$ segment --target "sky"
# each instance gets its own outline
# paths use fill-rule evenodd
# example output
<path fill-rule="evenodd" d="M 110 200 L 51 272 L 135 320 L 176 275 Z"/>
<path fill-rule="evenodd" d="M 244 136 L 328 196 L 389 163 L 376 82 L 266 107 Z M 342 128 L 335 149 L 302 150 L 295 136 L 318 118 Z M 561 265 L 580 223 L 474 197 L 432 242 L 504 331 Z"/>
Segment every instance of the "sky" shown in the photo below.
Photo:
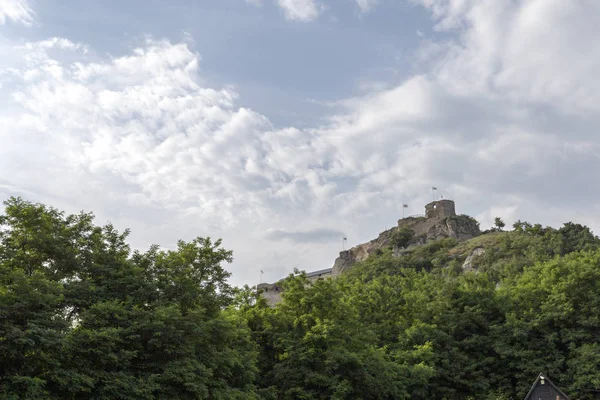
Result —
<path fill-rule="evenodd" d="M 120 230 L 131 228 L 130 243 L 141 251 L 153 244 L 172 250 L 179 239 L 190 240 L 199 236 L 223 239 L 223 247 L 233 250 L 232 285 L 277 281 L 297 268 L 308 271 L 330 268 L 341 249 L 371 240 L 402 217 L 402 204 L 408 204 L 406 215 L 424 213 L 424 204 L 441 197 L 454 199 L 458 213 L 474 216 L 485 230 L 498 215 L 509 224 L 521 220 L 558 227 L 568 221 L 583 223 L 600 233 L 600 140 L 597 135 L 600 124 L 600 0 L 102 0 L 0 0 L 0 199 L 18 196 L 71 212 L 93 211 L 98 225 L 111 222 Z"/>

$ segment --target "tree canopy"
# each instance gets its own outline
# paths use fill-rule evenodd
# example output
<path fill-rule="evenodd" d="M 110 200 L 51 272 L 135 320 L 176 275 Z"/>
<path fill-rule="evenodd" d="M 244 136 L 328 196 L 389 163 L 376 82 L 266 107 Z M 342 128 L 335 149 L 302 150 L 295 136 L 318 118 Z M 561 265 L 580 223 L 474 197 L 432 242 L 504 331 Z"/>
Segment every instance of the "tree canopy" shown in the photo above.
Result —
<path fill-rule="evenodd" d="M 229 273 L 224 267 L 234 255 L 208 236 L 180 242 L 170 251 L 152 245 L 147 251 L 132 250 L 127 242 L 129 231 L 119 232 L 112 225 L 96 226 L 90 213 L 67 215 L 51 207 L 12 198 L 4 202 L 4 212 L 0 217 L 0 399 L 449 399 L 522 399 L 540 370 L 575 399 L 596 399 L 600 376 L 600 240 L 585 226 L 570 222 L 557 229 L 517 220 L 510 231 L 495 230 L 466 242 L 444 239 L 405 249 L 400 255 L 391 248 L 373 255 L 338 278 L 310 282 L 302 271 L 296 271 L 283 280 L 283 301 L 271 308 L 253 287 L 235 288 L 228 284 Z M 402 245 L 412 232 L 400 232 L 391 245 Z M 467 256 L 477 253 L 473 269 L 462 270 Z"/>
<path fill-rule="evenodd" d="M 221 310 L 231 302 L 233 290 L 227 283 L 228 274 L 220 264 L 232 260 L 231 252 L 221 248 L 221 242 L 200 237 L 190 242 L 179 242 L 176 250 L 164 251 L 155 246 L 143 253 L 131 250 L 126 241 L 128 232 L 117 232 L 113 226 L 94 226 L 92 214 L 67 215 L 52 208 L 13 198 L 5 202 L 5 213 L 0 219 L 0 362 L 0 399 L 193 399 L 208 398 L 217 399 L 252 398 L 257 369 L 255 363 L 256 346 L 250 340 L 246 327 L 230 315 L 225 315 Z"/>

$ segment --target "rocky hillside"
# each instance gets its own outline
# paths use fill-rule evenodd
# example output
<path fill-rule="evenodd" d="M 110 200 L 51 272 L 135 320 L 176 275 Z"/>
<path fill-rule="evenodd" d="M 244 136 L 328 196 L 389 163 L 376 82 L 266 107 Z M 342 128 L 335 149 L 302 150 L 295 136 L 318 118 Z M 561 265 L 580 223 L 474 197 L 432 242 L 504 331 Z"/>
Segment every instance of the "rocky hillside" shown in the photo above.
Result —
<path fill-rule="evenodd" d="M 311 279 L 303 274 L 292 276 L 280 283 L 284 290 L 281 303 L 269 308 L 260 297 L 248 313 L 249 326 L 262 349 L 262 376 L 273 377 L 269 384 L 282 386 L 279 393 L 316 393 L 305 398 L 336 398 L 335 393 L 343 393 L 339 398 L 427 400 L 431 399 L 492 400 L 524 399 L 540 370 L 575 400 L 597 400 L 600 392 L 600 349 L 598 342 L 600 318 L 600 240 L 585 226 L 569 221 L 558 229 L 519 221 L 505 230 L 501 222 L 493 229 L 466 240 L 448 232 L 470 224 L 467 219 L 454 223 L 451 217 L 438 217 L 437 222 L 415 221 L 354 250 L 363 249 L 363 253 L 349 253 L 367 257 L 353 264 L 334 279 Z M 423 232 L 432 234 L 422 245 Z M 432 233 L 437 230 L 447 234 L 441 236 Z M 425 229 L 426 222 L 436 229 Z M 415 233 L 411 228 L 424 228 Z"/>
<path fill-rule="evenodd" d="M 417 246 L 421 246 L 435 240 L 450 238 L 463 241 L 476 237 L 481 234 L 477 220 L 465 215 L 438 215 L 430 217 L 411 217 L 398 220 L 398 226 L 379 234 L 378 238 L 366 243 L 361 244 L 341 253 L 334 263 L 332 275 L 338 275 L 344 272 L 357 262 L 365 260 L 372 254 L 388 248 L 392 248 L 395 256 L 400 256 L 406 251 Z"/>
<path fill-rule="evenodd" d="M 456 273 L 483 270 L 491 274 L 493 278 L 499 281 L 511 268 L 517 270 L 538 260 L 549 258 L 548 254 L 564 255 L 581 245 L 578 241 L 593 242 L 593 236 L 579 225 L 569 223 L 559 230 L 526 223 L 516 222 L 514 231 L 506 232 L 495 230 L 482 233 L 476 220 L 468 215 L 456 215 L 454 202 L 446 199 L 426 205 L 426 215 L 400 219 L 397 226 L 379 234 L 377 238 L 340 253 L 332 268 L 307 273 L 308 282 L 313 283 L 317 280 L 330 277 L 334 278 L 352 272 L 366 275 L 368 279 L 375 277 L 385 269 L 388 274 L 390 269 L 409 268 L 432 270 L 439 267 L 452 270 Z M 257 286 L 264 297 L 271 306 L 281 302 L 284 286 L 280 281 L 275 283 L 263 283 Z"/>
<path fill-rule="evenodd" d="M 367 260 L 371 255 L 377 255 L 389 250 L 394 257 L 400 257 L 416 248 L 441 239 L 451 239 L 459 242 L 475 238 L 481 234 L 478 222 L 474 219 L 466 215 L 456 215 L 454 202 L 450 200 L 441 200 L 430 203 L 425 206 L 426 215 L 403 218 L 398 221 L 397 226 L 379 234 L 377 238 L 366 243 L 360 244 L 340 253 L 332 268 L 308 273 L 309 281 L 313 282 L 318 279 L 329 277 L 336 277 L 350 270 L 354 264 Z M 281 299 L 283 289 L 280 283 L 261 283 L 258 287 L 271 306 L 277 304 Z"/>

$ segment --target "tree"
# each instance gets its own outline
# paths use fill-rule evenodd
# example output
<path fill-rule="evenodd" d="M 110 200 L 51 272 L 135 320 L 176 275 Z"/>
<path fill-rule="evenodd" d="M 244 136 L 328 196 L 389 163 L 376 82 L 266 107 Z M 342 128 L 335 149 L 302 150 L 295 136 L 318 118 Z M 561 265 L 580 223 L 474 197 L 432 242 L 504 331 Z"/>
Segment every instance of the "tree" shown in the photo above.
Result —
<path fill-rule="evenodd" d="M 499 217 L 496 217 L 494 221 L 494 224 L 497 229 L 497 230 L 502 231 L 502 230 L 505 226 L 505 222 Z"/>
<path fill-rule="evenodd" d="M 513 227 L 514 231 L 520 233 L 524 233 L 528 232 L 531 228 L 532 226 L 530 223 L 521 221 L 522 220 L 517 220 L 514 224 L 513 222 Z"/>
<path fill-rule="evenodd" d="M 390 247 L 374 253 L 339 278 L 311 282 L 299 270 L 283 281 L 283 301 L 273 308 L 252 287 L 231 288 L 223 264 L 232 260 L 232 252 L 222 248 L 221 241 L 204 238 L 178 242 L 176 249 L 165 251 L 154 245 L 144 252 L 130 250 L 127 231 L 121 232 L 111 225 L 95 226 L 92 214 L 67 215 L 52 208 L 11 197 L 0 220 L 0 398 L 5 399 L 291 399 L 506 399 L 523 397 L 535 375 L 543 370 L 577 399 L 591 400 L 600 384 L 600 348 L 596 340 L 600 332 L 600 240 L 585 226 L 569 222 L 559 229 L 518 221 L 511 232 L 499 232 L 504 223 L 497 217 L 495 232 L 463 242 L 448 238 L 409 248 L 399 256 Z M 462 271 L 461 264 L 477 247 L 485 250 L 477 273 Z M 401 228 L 393 239 L 405 246 L 413 239 L 410 230 Z"/>
<path fill-rule="evenodd" d="M 63 282 L 74 277 L 78 258 L 82 245 L 78 239 L 90 234 L 90 216 L 86 214 L 66 217 L 60 211 L 41 205 L 28 203 L 18 198 L 12 198 L 4 202 L 5 213 L 0 216 L 0 316 L 0 398 L 45 399 L 51 397 L 53 390 L 63 381 L 69 380 L 69 384 L 86 384 L 84 376 L 76 371 L 66 373 L 60 363 L 62 344 L 69 330 L 71 322 L 70 305 L 65 299 L 65 286 Z"/>
<path fill-rule="evenodd" d="M 259 302 L 255 308 L 246 309 L 245 314 L 255 338 L 262 348 L 260 385 L 276 399 L 411 399 L 409 387 L 429 372 L 425 366 L 412 366 L 377 345 L 376 335 L 360 323 L 358 310 L 342 297 L 347 289 L 341 281 L 331 280 L 319 280 L 310 286 L 305 276 L 290 276 L 283 284 L 285 288 L 283 301 L 274 308 L 269 308 Z"/>
<path fill-rule="evenodd" d="M 507 391 L 512 391 L 513 395 L 523 397 L 528 389 L 527 378 L 535 375 L 542 370 L 552 376 L 554 381 L 568 387 L 567 393 L 578 399 L 594 399 L 593 393 L 584 390 L 600 381 L 596 372 L 600 358 L 597 353 L 597 336 L 600 331 L 600 250 L 592 253 L 575 253 L 531 266 L 520 275 L 506 282 L 498 291 L 499 303 L 505 305 L 506 321 L 493 327 L 492 334 L 496 349 L 505 365 L 505 371 L 499 373 L 506 377 Z"/>
<path fill-rule="evenodd" d="M 561 242 L 560 254 L 565 255 L 572 252 L 590 250 L 596 248 L 600 245 L 600 239 L 592 233 L 588 227 L 571 222 L 567 222 L 557 231 L 561 238 Z"/>
<path fill-rule="evenodd" d="M 220 239 L 214 242 L 209 238 L 197 238 L 190 242 L 180 241 L 176 250 L 162 251 L 155 245 L 146 252 L 132 252 L 127 242 L 128 231 L 120 233 L 112 225 L 94 226 L 92 214 L 68 215 L 46 206 L 12 198 L 5 202 L 5 214 L 0 217 L 0 373 L 0 397 L 10 399 L 76 399 L 89 398 L 150 399 L 167 398 L 190 399 L 256 399 L 254 387 L 257 351 L 244 321 L 224 311 L 232 298 L 233 290 L 226 281 L 230 274 L 220 265 L 233 259 L 231 252 L 222 248 Z"/>
<path fill-rule="evenodd" d="M 395 228 L 390 239 L 392 246 L 400 248 L 405 248 L 413 241 L 415 233 L 410 227 L 406 226 Z"/>

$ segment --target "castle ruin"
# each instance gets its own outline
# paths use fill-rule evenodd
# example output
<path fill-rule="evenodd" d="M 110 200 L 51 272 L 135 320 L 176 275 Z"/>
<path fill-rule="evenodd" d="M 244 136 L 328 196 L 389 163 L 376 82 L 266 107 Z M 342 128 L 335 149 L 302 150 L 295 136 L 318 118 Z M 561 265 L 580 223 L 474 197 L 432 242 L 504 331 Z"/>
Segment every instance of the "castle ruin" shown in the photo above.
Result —
<path fill-rule="evenodd" d="M 426 214 L 426 218 L 440 218 L 451 217 L 456 216 L 455 207 L 454 201 L 450 200 L 439 200 L 428 204 L 425 206 Z"/>
<path fill-rule="evenodd" d="M 360 244 L 347 250 L 340 252 L 332 268 L 307 273 L 307 277 L 310 282 L 320 279 L 335 277 L 345 272 L 354 264 L 368 258 L 372 253 L 393 245 L 392 240 L 394 231 L 406 227 L 410 228 L 414 233 L 414 238 L 408 248 L 425 244 L 430 241 L 450 237 L 461 241 L 470 239 L 480 234 L 478 223 L 472 218 L 465 216 L 457 216 L 454 201 L 445 199 L 429 203 L 425 207 L 425 216 L 412 216 L 400 219 L 395 227 L 380 233 L 377 238 L 366 243 Z M 274 284 L 262 283 L 256 287 L 271 306 L 281 301 L 282 287 L 276 283 Z M 395 256 L 401 256 L 401 252 L 395 252 Z"/>

